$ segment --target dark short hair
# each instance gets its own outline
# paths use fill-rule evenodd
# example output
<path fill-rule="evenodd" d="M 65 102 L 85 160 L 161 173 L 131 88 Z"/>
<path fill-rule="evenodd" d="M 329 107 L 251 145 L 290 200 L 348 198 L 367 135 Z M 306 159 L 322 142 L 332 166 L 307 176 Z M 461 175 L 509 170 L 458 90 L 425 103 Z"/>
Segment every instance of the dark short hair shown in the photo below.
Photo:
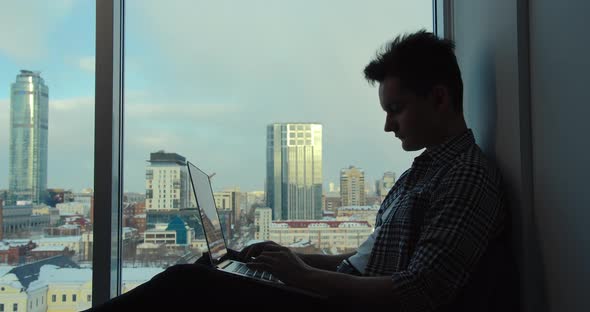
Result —
<path fill-rule="evenodd" d="M 367 65 L 364 70 L 365 77 L 372 85 L 376 82 L 382 83 L 386 78 L 395 77 L 399 78 L 401 87 L 421 96 L 427 96 L 435 85 L 442 84 L 448 88 L 452 99 L 458 112 L 462 112 L 463 90 L 463 85 L 460 71 L 454 51 L 455 46 L 452 40 L 439 38 L 431 32 L 421 30 L 415 33 L 400 35 L 386 45 L 382 50 L 377 52 L 376 58 Z"/>

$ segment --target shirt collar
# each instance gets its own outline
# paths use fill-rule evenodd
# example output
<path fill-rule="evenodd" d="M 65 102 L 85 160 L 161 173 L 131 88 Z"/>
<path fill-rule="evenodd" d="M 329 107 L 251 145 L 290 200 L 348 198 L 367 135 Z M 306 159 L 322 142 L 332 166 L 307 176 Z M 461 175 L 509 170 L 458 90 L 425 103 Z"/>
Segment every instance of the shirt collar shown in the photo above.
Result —
<path fill-rule="evenodd" d="M 466 131 L 459 135 L 451 138 L 440 144 L 430 148 L 426 149 L 420 156 L 416 157 L 416 160 L 421 159 L 428 158 L 434 162 L 440 162 L 447 163 L 451 161 L 456 158 L 459 154 L 468 148 L 475 144 L 475 141 L 473 133 L 471 129 L 467 129 Z"/>

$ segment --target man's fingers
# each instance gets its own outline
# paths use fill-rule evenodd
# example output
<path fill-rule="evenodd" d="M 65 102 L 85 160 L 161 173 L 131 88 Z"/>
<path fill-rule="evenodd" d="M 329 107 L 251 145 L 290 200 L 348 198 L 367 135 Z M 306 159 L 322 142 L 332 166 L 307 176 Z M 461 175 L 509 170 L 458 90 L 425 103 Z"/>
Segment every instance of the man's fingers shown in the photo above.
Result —
<path fill-rule="evenodd" d="M 251 246 L 246 247 L 240 252 L 239 257 L 241 260 L 245 261 L 249 261 L 250 258 L 259 256 L 263 251 L 268 250 L 277 250 L 277 248 L 283 247 L 279 245 L 274 242 L 270 241 L 265 241 L 267 242 L 262 242 L 250 245 Z"/>
<path fill-rule="evenodd" d="M 266 263 L 272 265 L 276 263 L 277 263 L 278 260 L 276 256 L 276 253 L 271 253 L 265 252 L 263 253 L 257 257 L 256 257 L 251 260 L 252 263 Z"/>
<path fill-rule="evenodd" d="M 243 255 L 243 259 L 247 260 L 258 255 L 260 252 L 260 244 L 262 243 L 259 243 L 251 245 L 247 247 L 246 246 L 245 252 Z"/>
<path fill-rule="evenodd" d="M 245 260 L 243 259 L 248 259 L 248 254 L 252 248 L 252 246 L 249 246 L 242 249 L 238 255 L 238 259 Z"/>

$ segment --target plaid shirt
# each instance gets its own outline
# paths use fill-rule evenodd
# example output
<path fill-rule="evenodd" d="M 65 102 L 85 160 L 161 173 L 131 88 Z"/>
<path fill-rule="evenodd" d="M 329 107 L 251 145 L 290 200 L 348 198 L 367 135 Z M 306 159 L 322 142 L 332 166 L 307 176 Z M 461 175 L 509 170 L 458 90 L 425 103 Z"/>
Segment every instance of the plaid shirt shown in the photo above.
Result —
<path fill-rule="evenodd" d="M 475 141 L 471 129 L 462 134 L 424 152 L 414 160 L 412 167 L 399 178 L 383 202 L 377 216 L 376 226 L 381 226 L 370 256 L 364 275 L 373 276 L 391 275 L 401 311 L 431 311 L 453 300 L 461 288 L 465 285 L 491 239 L 499 235 L 504 228 L 505 214 L 504 198 L 501 189 L 501 178 L 498 170 L 489 163 Z M 387 209 L 394 209 L 385 221 L 381 222 L 381 215 Z"/>

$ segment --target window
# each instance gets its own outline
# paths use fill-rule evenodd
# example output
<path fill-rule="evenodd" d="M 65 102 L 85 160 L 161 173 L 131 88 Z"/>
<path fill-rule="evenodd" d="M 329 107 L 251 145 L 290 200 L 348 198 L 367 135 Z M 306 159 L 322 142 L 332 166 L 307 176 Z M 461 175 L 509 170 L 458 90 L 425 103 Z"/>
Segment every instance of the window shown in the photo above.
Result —
<path fill-rule="evenodd" d="M 6 36 L 2 35 L 3 46 L 0 61 L 0 115 L 3 119 L 1 123 L 5 128 L 0 135 L 0 150 L 5 151 L 0 157 L 0 163 L 7 171 L 2 170 L 0 182 L 0 200 L 4 201 L 4 224 L 14 224 L 3 229 L 4 240 L 31 240 L 33 244 L 19 247 L 22 254 L 27 255 L 26 263 L 15 262 L 8 265 L 20 266 L 43 260 L 53 269 L 42 271 L 35 279 L 43 279 L 50 285 L 60 282 L 60 275 L 53 270 L 58 270 L 56 256 L 65 255 L 86 271 L 91 271 L 92 254 L 84 243 L 92 248 L 91 202 L 93 197 L 94 179 L 94 97 L 95 79 L 94 64 L 96 27 L 95 18 L 96 4 L 91 1 L 84 2 L 70 1 L 57 5 L 51 2 L 42 1 L 31 3 L 8 1 L 0 1 L 0 12 L 9 12 L 2 17 L 4 23 L 14 25 L 14 30 Z M 1 300 L 17 301 L 16 295 L 9 294 Z M 60 220 L 60 214 L 73 216 L 67 220 Z M 29 306 L 38 304 L 38 299 L 31 299 Z M 26 303 L 21 303 L 21 310 L 28 310 Z M 35 246 L 43 252 L 30 252 Z M 68 253 L 55 247 L 68 247 Z M 92 276 L 85 273 L 80 276 Z M 13 310 L 18 310 L 15 303 Z"/>
<path fill-rule="evenodd" d="M 305 183 L 303 177 L 315 176 L 316 189 L 296 198 L 315 198 L 317 211 L 321 210 L 321 198 L 329 181 L 338 181 L 340 169 L 346 167 L 353 161 L 363 168 L 367 176 L 380 177 L 387 171 L 404 171 L 415 155 L 391 148 L 375 148 L 395 144 L 390 135 L 382 133 L 383 114 L 376 98 L 377 89 L 364 82 L 361 72 L 376 50 L 395 34 L 422 28 L 432 29 L 432 1 L 414 1 L 400 9 L 395 1 L 383 1 L 380 11 L 360 1 L 342 2 L 337 15 L 327 5 L 310 1 L 302 2 L 315 7 L 312 11 L 299 1 L 265 6 L 264 10 L 250 4 L 237 1 L 235 5 L 225 6 L 213 1 L 190 4 L 196 7 L 188 10 L 182 1 L 169 1 L 165 3 L 128 0 L 126 4 L 125 54 L 125 136 L 124 189 L 140 192 L 145 189 L 146 175 L 164 166 L 170 171 L 185 171 L 173 158 L 192 160 L 207 173 L 216 175 L 211 180 L 215 192 L 235 185 L 245 190 L 265 191 L 267 140 L 291 151 L 298 164 L 291 172 L 301 177 L 301 188 Z M 152 198 L 161 210 L 146 208 L 146 229 L 169 227 L 176 216 L 194 231 L 192 242 L 205 240 L 194 216 L 184 209 L 191 207 L 186 177 L 181 183 L 178 205 L 165 199 L 165 192 L 153 192 Z M 202 252 L 194 246 L 179 246 L 145 252 L 143 246 L 123 244 L 130 251 L 124 252 L 123 267 L 147 269 L 171 265 L 189 249 L 195 258 Z M 238 249 L 256 233 L 240 227 L 240 217 L 223 219 L 233 224 L 233 233 L 225 233 L 231 246 Z M 265 134 L 267 126 L 285 120 L 302 121 Z M 161 188 L 173 187 L 168 180 L 159 178 Z M 255 204 L 267 205 L 261 200 L 248 202 L 247 212 Z M 299 145 L 309 149 L 313 145 L 314 153 L 306 153 Z M 398 159 L 394 168 L 390 168 L 390 159 Z M 194 38 L 189 41 L 174 38 Z M 233 234 L 242 239 L 232 240 Z"/>
<path fill-rule="evenodd" d="M 52 302 L 56 302 L 56 297 L 57 297 L 54 293 L 52 296 Z"/>
<path fill-rule="evenodd" d="M 62 302 L 66 302 L 67 298 L 65 294 L 63 294 L 62 297 Z"/>
<path fill-rule="evenodd" d="M 2 303 L 0 303 L 0 312 L 4 312 L 5 311 L 4 308 L 4 304 Z"/>
<path fill-rule="evenodd" d="M 78 295 L 74 294 L 72 296 L 72 302 L 76 302 L 77 300 L 77 296 Z"/>
<path fill-rule="evenodd" d="M 87 295 L 87 302 L 91 302 L 92 298 L 92 296 L 91 295 Z"/>
<path fill-rule="evenodd" d="M 19 304 L 15 303 L 13 305 L 13 311 L 18 311 L 18 305 Z"/>

